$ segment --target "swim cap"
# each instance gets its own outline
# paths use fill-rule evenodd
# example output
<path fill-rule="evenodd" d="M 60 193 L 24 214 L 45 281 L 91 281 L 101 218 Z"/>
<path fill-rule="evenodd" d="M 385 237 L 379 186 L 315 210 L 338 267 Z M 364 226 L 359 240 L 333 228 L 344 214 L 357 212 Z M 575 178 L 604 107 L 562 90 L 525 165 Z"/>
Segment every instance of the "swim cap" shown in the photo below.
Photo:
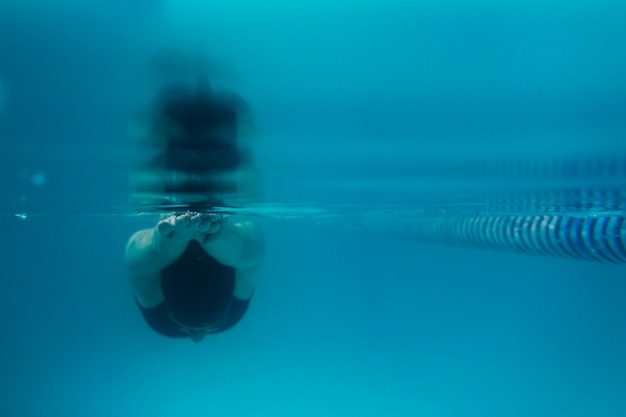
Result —
<path fill-rule="evenodd" d="M 186 250 L 180 258 L 162 271 L 161 282 L 165 303 L 173 319 L 186 326 L 197 328 L 215 326 L 225 320 L 229 309 L 234 289 L 235 277 L 234 269 L 221 264 L 206 253 L 197 241 L 192 240 Z"/>

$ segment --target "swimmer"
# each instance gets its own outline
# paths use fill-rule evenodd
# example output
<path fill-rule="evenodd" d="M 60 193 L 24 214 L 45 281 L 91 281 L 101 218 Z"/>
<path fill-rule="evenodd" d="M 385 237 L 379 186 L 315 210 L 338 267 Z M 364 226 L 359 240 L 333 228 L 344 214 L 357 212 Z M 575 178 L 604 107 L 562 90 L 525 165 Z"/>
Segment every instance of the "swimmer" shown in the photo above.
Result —
<path fill-rule="evenodd" d="M 188 338 L 199 343 L 206 335 L 221 332 L 229 329 L 239 322 L 246 312 L 254 292 L 258 271 L 265 253 L 265 241 L 262 233 L 254 223 L 216 214 L 189 212 L 170 216 L 160 221 L 152 228 L 138 231 L 130 238 L 126 248 L 125 261 L 136 303 L 149 326 L 163 336 L 175 338 Z"/>

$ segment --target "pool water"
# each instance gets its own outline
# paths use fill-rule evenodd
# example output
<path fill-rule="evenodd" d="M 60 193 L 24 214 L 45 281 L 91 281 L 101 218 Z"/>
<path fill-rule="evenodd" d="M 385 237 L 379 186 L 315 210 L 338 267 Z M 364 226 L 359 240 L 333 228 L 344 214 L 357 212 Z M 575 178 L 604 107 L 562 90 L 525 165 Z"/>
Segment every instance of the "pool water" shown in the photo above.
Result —
<path fill-rule="evenodd" d="M 0 414 L 26 416 L 204 416 L 334 416 L 357 415 L 621 417 L 626 414 L 626 186 L 626 77 L 626 8 L 621 2 L 477 3 L 345 2 L 257 3 L 240 0 L 211 6 L 185 1 L 96 2 L 81 8 L 68 1 L 0 5 L 0 110 L 0 212 L 3 290 L 0 294 L 1 359 Z M 173 74 L 187 83 L 200 55 L 216 87 L 234 90 L 246 100 L 252 115 L 245 137 L 259 185 L 251 195 L 236 194 L 218 211 L 255 221 L 266 235 L 268 250 L 250 310 L 235 328 L 197 343 L 160 337 L 145 324 L 133 300 L 122 256 L 130 234 L 154 225 L 163 212 L 188 209 L 134 188 L 133 174 L 149 154 L 135 139 L 149 118 L 155 95 Z"/>

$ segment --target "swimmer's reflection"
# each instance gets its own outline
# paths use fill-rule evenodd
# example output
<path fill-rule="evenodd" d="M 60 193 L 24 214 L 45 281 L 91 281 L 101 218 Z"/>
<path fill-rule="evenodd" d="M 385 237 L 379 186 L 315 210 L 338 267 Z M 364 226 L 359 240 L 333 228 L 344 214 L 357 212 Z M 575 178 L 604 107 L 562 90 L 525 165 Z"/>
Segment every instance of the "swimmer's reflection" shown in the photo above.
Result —
<path fill-rule="evenodd" d="M 165 90 L 157 101 L 153 122 L 148 136 L 144 142 L 156 156 L 136 171 L 133 182 L 138 196 L 152 196 L 151 205 L 178 203 L 186 204 L 192 209 L 197 209 L 199 204 L 206 206 L 221 206 L 228 205 L 227 197 L 245 199 L 256 179 L 249 152 L 242 146 L 239 131 L 247 118 L 247 107 L 240 97 L 230 92 L 216 92 L 211 89 L 206 78 L 201 77 L 196 88 L 172 87 Z"/>
<path fill-rule="evenodd" d="M 167 337 L 182 338 L 188 337 L 198 343 L 207 334 L 224 331 L 235 325 L 245 314 L 254 291 L 257 273 L 265 252 L 265 245 L 262 233 L 255 224 L 218 214 L 197 212 L 223 205 L 225 195 L 242 192 L 241 177 L 233 174 L 241 171 L 243 166 L 250 165 L 249 157 L 237 144 L 240 113 L 245 107 L 242 100 L 232 94 L 217 94 L 210 90 L 206 79 L 201 79 L 196 89 L 174 88 L 168 89 L 158 102 L 154 121 L 147 144 L 158 152 L 135 176 L 135 185 L 140 193 L 155 195 L 162 208 L 167 209 L 167 203 L 181 203 L 188 211 L 163 217 L 154 227 L 136 232 L 130 239 L 126 248 L 125 259 L 136 302 L 146 321 L 155 331 Z"/>

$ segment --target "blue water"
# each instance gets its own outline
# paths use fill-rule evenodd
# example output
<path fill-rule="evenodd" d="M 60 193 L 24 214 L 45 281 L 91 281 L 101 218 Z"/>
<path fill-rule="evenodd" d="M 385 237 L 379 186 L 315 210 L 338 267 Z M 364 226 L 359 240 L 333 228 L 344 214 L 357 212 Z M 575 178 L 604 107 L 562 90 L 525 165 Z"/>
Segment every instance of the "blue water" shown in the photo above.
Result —
<path fill-rule="evenodd" d="M 626 272 L 624 264 L 626 147 L 626 7 L 623 2 L 419 3 L 400 1 L 261 3 L 240 0 L 207 6 L 191 1 L 92 2 L 91 6 L 39 0 L 21 4 L 0 3 L 0 216 L 3 289 L 0 293 L 0 414 L 10 416 L 319 416 L 369 415 L 468 416 L 625 416 L 626 412 Z M 254 120 L 250 144 L 262 181 L 263 199 L 230 211 L 256 221 L 267 236 L 268 253 L 250 310 L 236 328 L 198 343 L 164 338 L 148 329 L 134 303 L 123 263 L 124 244 L 133 231 L 153 225 L 158 215 L 133 203 L 129 177 L 142 153 L 132 137 L 161 81 L 147 64 L 162 50 L 206 52 L 215 83 L 235 90 L 249 102 Z"/>

